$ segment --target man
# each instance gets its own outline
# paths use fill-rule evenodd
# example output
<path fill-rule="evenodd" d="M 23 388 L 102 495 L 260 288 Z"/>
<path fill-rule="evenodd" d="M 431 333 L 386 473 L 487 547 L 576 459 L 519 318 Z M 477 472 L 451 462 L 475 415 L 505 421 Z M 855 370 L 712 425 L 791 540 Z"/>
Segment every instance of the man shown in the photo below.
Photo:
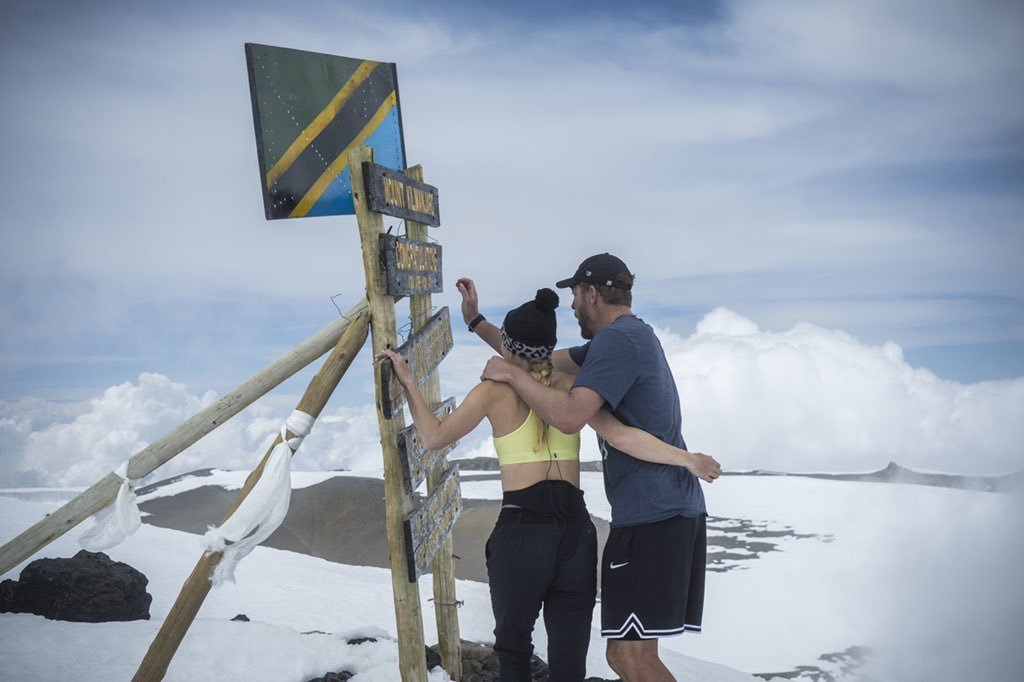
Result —
<path fill-rule="evenodd" d="M 707 455 L 693 453 L 695 465 L 684 469 L 634 458 L 613 448 L 600 438 L 606 493 L 612 508 L 611 529 L 602 560 L 602 634 L 607 640 L 607 662 L 625 682 L 675 680 L 658 655 L 658 638 L 701 629 L 706 548 L 706 508 L 698 477 L 712 482 L 722 473 L 719 463 Z M 490 359 L 481 378 L 509 383 L 542 419 L 568 434 L 579 430 L 605 404 L 627 425 L 638 427 L 679 448 L 686 448 L 681 432 L 681 411 L 676 385 L 660 344 L 651 328 L 631 313 L 633 276 L 621 259 L 606 253 L 588 257 L 571 277 L 557 283 L 558 288 L 572 287 L 574 309 L 586 345 L 554 351 L 555 368 L 577 375 L 570 393 L 546 387 L 501 358 Z M 471 328 L 487 341 L 501 333 L 481 317 L 472 281 L 461 279 L 457 285 L 464 298 L 463 313 Z"/>

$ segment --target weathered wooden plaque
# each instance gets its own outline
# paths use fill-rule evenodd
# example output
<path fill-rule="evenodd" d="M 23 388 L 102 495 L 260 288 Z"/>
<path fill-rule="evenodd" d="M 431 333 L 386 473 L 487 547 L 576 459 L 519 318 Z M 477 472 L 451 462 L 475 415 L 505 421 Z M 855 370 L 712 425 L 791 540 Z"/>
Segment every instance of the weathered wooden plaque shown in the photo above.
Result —
<path fill-rule="evenodd" d="M 370 210 L 391 216 L 410 220 L 435 227 L 440 225 L 438 200 L 439 196 L 437 188 L 415 180 L 402 173 L 382 165 L 371 162 L 363 162 L 363 171 L 367 203 Z"/>
<path fill-rule="evenodd" d="M 457 464 L 452 464 L 441 482 L 420 508 L 410 514 L 404 522 L 407 555 L 409 559 L 409 581 L 413 582 L 428 571 L 435 554 L 447 537 L 463 509 L 458 473 L 459 469 Z"/>
<path fill-rule="evenodd" d="M 381 233 L 379 240 L 379 245 L 387 292 L 390 295 L 415 295 L 443 292 L 442 263 L 442 247 L 438 244 L 414 241 L 401 237 Z"/>
<path fill-rule="evenodd" d="M 446 305 L 395 351 L 410 362 L 412 372 L 417 384 L 421 384 L 435 367 L 436 368 L 451 349 L 453 345 L 449 311 Z M 403 388 L 395 376 L 389 362 L 380 362 L 382 412 L 387 419 L 391 419 L 404 404 L 407 398 Z"/>
<path fill-rule="evenodd" d="M 409 495 L 415 490 L 437 466 L 445 462 L 445 456 L 457 446 L 458 441 L 438 450 L 426 450 L 414 424 L 400 432 L 398 436 L 398 448 L 403 460 L 402 471 Z M 434 414 L 440 421 L 451 413 L 455 406 L 455 398 L 448 398 L 440 403 L 434 410 Z"/>

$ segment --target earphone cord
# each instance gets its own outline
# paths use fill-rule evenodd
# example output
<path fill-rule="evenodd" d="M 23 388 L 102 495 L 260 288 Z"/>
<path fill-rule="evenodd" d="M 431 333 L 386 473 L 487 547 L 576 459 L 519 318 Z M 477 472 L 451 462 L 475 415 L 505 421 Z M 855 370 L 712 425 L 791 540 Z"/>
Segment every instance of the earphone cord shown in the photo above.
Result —
<path fill-rule="evenodd" d="M 545 438 L 545 448 L 547 449 L 549 457 L 549 465 L 545 477 L 545 486 L 550 497 L 549 507 L 554 511 L 557 517 L 567 522 L 570 517 L 568 510 L 564 507 L 561 500 L 556 498 L 551 485 L 550 473 L 552 465 L 557 469 L 559 481 L 564 481 L 559 464 L 551 451 L 549 442 Z"/>

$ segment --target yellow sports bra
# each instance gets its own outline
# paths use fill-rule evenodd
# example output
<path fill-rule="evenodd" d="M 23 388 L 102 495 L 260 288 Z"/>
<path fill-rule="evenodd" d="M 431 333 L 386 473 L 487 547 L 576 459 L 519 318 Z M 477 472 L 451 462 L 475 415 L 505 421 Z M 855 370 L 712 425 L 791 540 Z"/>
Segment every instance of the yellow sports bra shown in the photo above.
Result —
<path fill-rule="evenodd" d="M 561 460 L 579 460 L 580 436 L 578 432 L 570 435 L 563 433 L 551 425 L 547 425 L 547 443 L 541 445 L 536 451 L 540 421 L 532 408 L 523 423 L 515 431 L 500 437 L 494 437 L 493 441 L 500 465 L 534 462 L 546 462 L 552 459 Z"/>

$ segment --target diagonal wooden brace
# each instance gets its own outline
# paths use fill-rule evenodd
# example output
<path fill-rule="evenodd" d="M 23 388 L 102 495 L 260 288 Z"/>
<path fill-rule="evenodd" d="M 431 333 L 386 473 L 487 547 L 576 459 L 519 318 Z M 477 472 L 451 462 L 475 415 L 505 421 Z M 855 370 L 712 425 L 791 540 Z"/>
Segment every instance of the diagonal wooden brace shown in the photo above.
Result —
<path fill-rule="evenodd" d="M 211 588 L 211 578 L 223 555 L 219 552 L 207 552 L 201 557 L 193 571 L 184 584 L 176 600 L 133 678 L 137 682 L 162 680 L 172 659 Z M 366 340 L 369 327 L 369 313 L 361 312 L 351 323 L 319 371 L 310 382 L 296 409 L 316 418 L 321 412 L 335 388 Z M 259 479 L 272 451 L 282 440 L 280 433 L 259 463 L 248 476 L 238 497 L 226 516 L 225 521 L 233 515 Z M 286 436 L 297 436 L 289 431 Z"/>
<path fill-rule="evenodd" d="M 329 351 L 350 325 L 350 320 L 366 313 L 367 303 L 365 298 L 332 323 L 229 392 L 214 404 L 196 414 L 176 429 L 134 455 L 128 464 L 128 477 L 136 480 L 144 477 L 183 451 L 272 389 Z M 114 501 L 123 480 L 117 474 L 111 473 L 0 548 L 0 574 L 4 574 L 38 551 Z"/>

